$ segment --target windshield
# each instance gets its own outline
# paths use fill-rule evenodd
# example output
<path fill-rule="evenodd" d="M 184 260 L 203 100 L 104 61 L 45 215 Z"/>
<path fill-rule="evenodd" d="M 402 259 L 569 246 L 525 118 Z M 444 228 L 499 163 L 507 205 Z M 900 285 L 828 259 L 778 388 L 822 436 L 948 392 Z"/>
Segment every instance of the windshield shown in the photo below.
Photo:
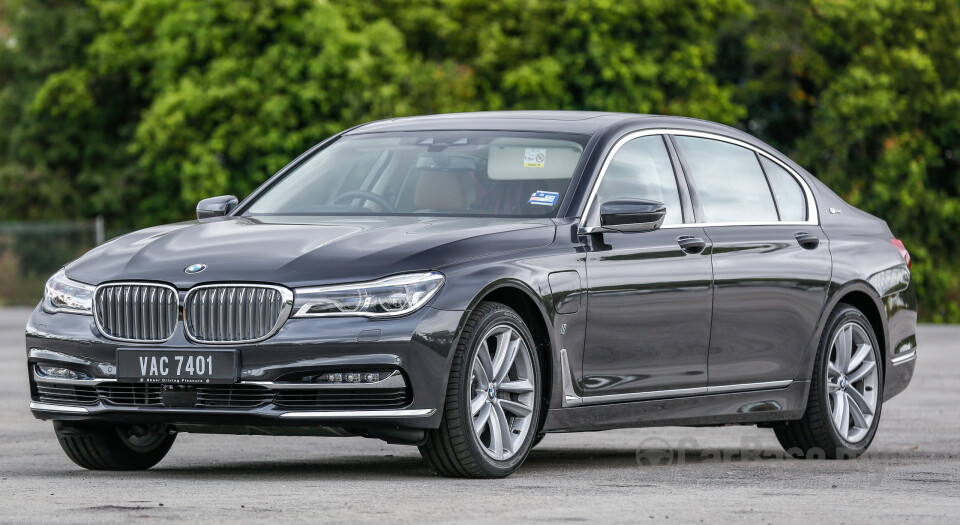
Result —
<path fill-rule="evenodd" d="M 245 211 L 244 215 L 346 215 L 361 214 L 482 216 L 493 217 L 554 217 L 567 190 L 586 141 L 586 136 L 547 133 L 474 131 L 470 132 L 433 131 L 361 135 L 343 137 L 305 160 L 256 199 Z"/>

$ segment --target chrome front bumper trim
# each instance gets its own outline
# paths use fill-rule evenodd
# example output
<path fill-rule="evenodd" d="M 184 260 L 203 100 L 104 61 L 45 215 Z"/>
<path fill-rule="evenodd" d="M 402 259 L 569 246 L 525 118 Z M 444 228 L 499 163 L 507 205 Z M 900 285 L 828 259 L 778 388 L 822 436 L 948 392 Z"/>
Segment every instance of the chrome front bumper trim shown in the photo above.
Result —
<path fill-rule="evenodd" d="M 303 419 L 364 419 L 387 418 L 410 418 L 431 417 L 436 411 L 436 409 L 424 409 L 408 410 L 401 409 L 397 410 L 367 410 L 345 411 L 319 411 L 289 412 L 281 414 L 280 418 Z"/>
<path fill-rule="evenodd" d="M 402 374 L 395 370 L 393 374 L 377 382 L 371 383 L 278 383 L 267 381 L 240 381 L 235 385 L 252 385 L 264 387 L 273 390 L 326 390 L 349 389 L 371 389 L 369 390 L 403 388 L 407 386 Z M 49 383 L 76 386 L 95 386 L 106 383 L 117 383 L 117 379 L 109 378 L 69 379 L 49 377 L 39 375 L 34 371 L 34 380 L 39 383 Z M 149 383 L 154 386 L 162 383 Z"/>
<path fill-rule="evenodd" d="M 33 410 L 50 412 L 73 413 L 88 413 L 89 411 L 83 407 L 64 405 L 56 405 L 47 403 L 31 402 L 30 405 L 30 409 Z"/>

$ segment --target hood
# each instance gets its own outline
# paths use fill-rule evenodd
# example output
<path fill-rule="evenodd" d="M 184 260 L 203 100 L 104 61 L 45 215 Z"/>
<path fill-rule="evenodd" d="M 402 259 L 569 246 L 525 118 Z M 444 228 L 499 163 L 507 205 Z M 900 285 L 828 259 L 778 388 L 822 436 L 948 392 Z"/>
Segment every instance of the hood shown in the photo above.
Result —
<path fill-rule="evenodd" d="M 368 280 L 403 272 L 438 269 L 457 262 L 492 254 L 546 246 L 554 241 L 555 225 L 550 219 L 518 219 L 411 217 L 315 217 L 260 216 L 256 217 L 229 217 L 210 221 L 181 223 L 155 227 L 128 234 L 98 247 L 67 266 L 66 273 L 70 279 L 94 285 L 109 281 L 130 280 L 163 281 L 184 289 L 200 283 L 221 282 L 260 282 L 281 284 L 291 287 Z M 194 263 L 207 265 L 202 272 L 189 275 L 183 270 Z"/>

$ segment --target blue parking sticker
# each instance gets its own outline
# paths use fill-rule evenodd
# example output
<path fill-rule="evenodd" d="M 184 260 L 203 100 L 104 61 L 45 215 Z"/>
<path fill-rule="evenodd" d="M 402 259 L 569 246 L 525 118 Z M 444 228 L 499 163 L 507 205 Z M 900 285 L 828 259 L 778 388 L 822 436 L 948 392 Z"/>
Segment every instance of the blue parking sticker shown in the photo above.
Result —
<path fill-rule="evenodd" d="M 559 194 L 555 192 L 537 191 L 531 195 L 528 202 L 531 204 L 553 206 L 558 199 Z"/>

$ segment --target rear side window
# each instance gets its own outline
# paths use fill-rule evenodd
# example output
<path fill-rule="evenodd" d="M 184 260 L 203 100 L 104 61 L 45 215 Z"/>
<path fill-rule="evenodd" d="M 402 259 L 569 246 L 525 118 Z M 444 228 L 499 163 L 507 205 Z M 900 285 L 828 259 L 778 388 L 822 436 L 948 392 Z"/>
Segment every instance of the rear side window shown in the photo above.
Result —
<path fill-rule="evenodd" d="M 597 191 L 597 205 L 612 200 L 623 198 L 651 200 L 665 204 L 667 211 L 663 224 L 682 224 L 682 211 L 675 173 L 662 137 L 657 135 L 637 138 L 629 141 L 619 149 L 609 164 Z"/>
<path fill-rule="evenodd" d="M 766 179 L 755 154 L 752 150 L 717 140 L 686 136 L 675 136 L 676 140 L 690 168 L 707 222 L 711 223 L 734 222 L 778 222 L 777 210 Z"/>
<path fill-rule="evenodd" d="M 781 221 L 804 221 L 806 217 L 806 203 L 803 191 L 794 177 L 776 163 L 761 156 L 761 163 L 770 183 L 779 212 Z"/>

